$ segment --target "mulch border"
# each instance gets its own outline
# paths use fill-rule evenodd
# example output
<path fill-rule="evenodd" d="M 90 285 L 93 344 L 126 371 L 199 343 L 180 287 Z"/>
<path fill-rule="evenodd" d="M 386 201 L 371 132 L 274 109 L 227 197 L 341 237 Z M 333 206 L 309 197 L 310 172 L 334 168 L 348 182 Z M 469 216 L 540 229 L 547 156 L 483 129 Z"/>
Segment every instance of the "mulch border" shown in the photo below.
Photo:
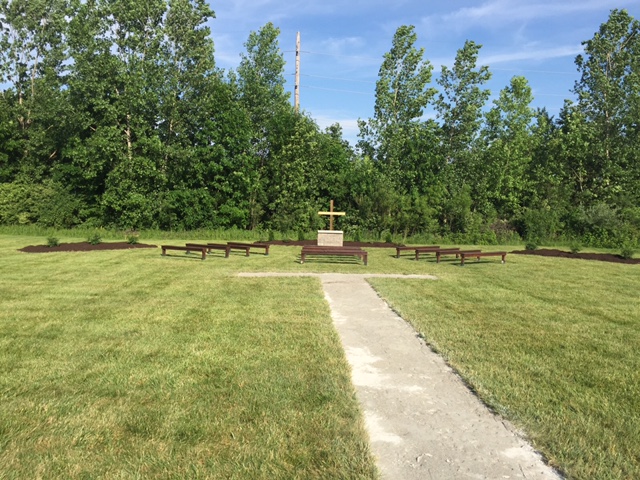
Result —
<path fill-rule="evenodd" d="M 57 246 L 50 247 L 46 245 L 35 245 L 27 246 L 18 250 L 19 251 L 29 253 L 42 253 L 65 252 L 81 252 L 101 250 L 120 250 L 127 249 L 150 248 L 157 248 L 157 246 L 155 245 L 139 243 L 135 244 L 131 244 L 126 242 L 103 242 L 95 245 L 88 242 L 78 242 L 76 243 L 63 243 Z"/>

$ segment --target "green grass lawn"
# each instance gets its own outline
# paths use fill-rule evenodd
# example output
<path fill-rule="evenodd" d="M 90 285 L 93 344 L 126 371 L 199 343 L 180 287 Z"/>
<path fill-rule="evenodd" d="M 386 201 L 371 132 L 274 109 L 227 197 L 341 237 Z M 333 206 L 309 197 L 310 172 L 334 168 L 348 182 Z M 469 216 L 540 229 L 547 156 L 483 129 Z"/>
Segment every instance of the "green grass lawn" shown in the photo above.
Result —
<path fill-rule="evenodd" d="M 300 266 L 297 247 L 272 247 L 270 256 L 234 254 L 227 260 L 218 251 L 205 261 L 177 252 L 163 258 L 158 249 L 80 253 L 26 254 L 15 251 L 22 246 L 46 242 L 39 237 L 0 235 L 0 478 L 375 478 L 376 474 L 342 350 L 317 278 L 236 278 L 235 273 L 254 271 L 436 274 L 438 281 L 372 279 L 372 284 L 461 374 L 487 404 L 525 430 L 537 448 L 572 479 L 640 478 L 640 266 L 510 255 L 504 266 L 496 256 L 461 267 L 450 257 L 438 265 L 429 255 L 419 262 L 393 258 L 394 249 L 369 249 L 369 267 L 346 259 L 337 264 L 315 259 Z M 142 242 L 181 244 L 180 240 L 154 241 L 142 237 Z M 81 241 L 86 238 L 61 238 L 61 242 Z"/>
<path fill-rule="evenodd" d="M 42 238 L 1 236 L 0 241 L 0 478 L 253 478 L 376 478 L 376 473 L 350 377 L 349 369 L 318 281 L 307 278 L 235 279 L 236 271 L 288 263 L 286 250 L 269 257 L 232 255 L 230 259 L 212 257 L 203 262 L 180 253 L 175 257 L 161 257 L 159 249 L 78 253 L 24 254 L 15 250 L 25 245 L 44 243 Z"/>
<path fill-rule="evenodd" d="M 437 265 L 427 259 L 428 270 L 439 277 L 439 281 L 402 281 L 375 278 L 371 283 L 391 305 L 421 333 L 429 344 L 446 358 L 487 404 L 525 430 L 536 447 L 544 453 L 553 465 L 562 469 L 570 479 L 640 479 L 640 265 L 618 265 L 604 262 L 508 255 L 506 264 L 501 266 L 495 258 L 459 268 L 450 261 Z"/>

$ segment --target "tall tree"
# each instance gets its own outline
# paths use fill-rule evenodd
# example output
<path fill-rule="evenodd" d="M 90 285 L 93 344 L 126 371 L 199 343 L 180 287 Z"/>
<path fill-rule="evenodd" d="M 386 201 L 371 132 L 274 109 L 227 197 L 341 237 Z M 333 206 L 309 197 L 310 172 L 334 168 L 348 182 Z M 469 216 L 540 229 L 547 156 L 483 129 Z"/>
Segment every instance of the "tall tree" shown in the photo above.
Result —
<path fill-rule="evenodd" d="M 412 155 L 406 156 L 407 149 L 412 150 L 411 144 L 429 134 L 429 129 L 424 130 L 421 125 L 421 118 L 426 107 L 435 95 L 435 89 L 427 86 L 431 80 L 433 66 L 424 58 L 424 49 L 415 47 L 417 36 L 414 26 L 401 26 L 395 32 L 390 51 L 385 53 L 376 84 L 376 97 L 374 109 L 374 117 L 366 121 L 359 120 L 360 129 L 358 146 L 364 155 L 374 159 L 376 165 L 389 177 L 390 181 L 406 192 L 414 187 L 413 180 L 414 172 L 422 168 L 421 163 L 428 161 L 424 157 Z"/>
<path fill-rule="evenodd" d="M 19 1 L 1 0 L 0 5 L 0 83 L 8 83 L 9 91 L 5 92 L 4 105 L 9 108 L 12 119 L 10 133 L 13 140 L 4 146 L 8 162 L 14 165 L 13 170 L 21 173 L 24 182 L 39 181 L 49 176 L 50 167 L 59 159 L 61 146 L 64 142 L 65 123 L 67 118 L 66 97 L 62 90 L 67 55 L 66 40 L 68 5 L 67 0 L 45 0 Z"/>
<path fill-rule="evenodd" d="M 483 109 L 490 95 L 490 91 L 482 87 L 491 79 L 491 74 L 487 66 L 477 67 L 477 61 L 479 52 L 482 46 L 472 41 L 467 40 L 462 48 L 458 50 L 452 69 L 442 66 L 441 76 L 436 80 L 442 89 L 436 100 L 435 105 L 437 115 L 441 122 L 442 134 L 442 149 L 448 163 L 453 163 L 463 168 L 465 163 L 473 153 L 474 143 L 478 138 L 483 118 Z"/>
<path fill-rule="evenodd" d="M 253 163 L 247 165 L 246 173 L 250 183 L 250 227 L 255 229 L 263 219 L 268 218 L 273 214 L 273 208 L 277 199 L 277 189 L 272 187 L 277 186 L 278 179 L 277 172 L 281 170 L 275 163 L 282 148 L 286 145 L 296 123 L 295 114 L 289 100 L 289 94 L 285 89 L 284 67 L 285 63 L 278 41 L 280 30 L 271 23 L 267 23 L 257 32 L 252 32 L 245 44 L 246 50 L 237 69 L 237 75 L 231 75 L 231 83 L 237 83 L 239 98 L 253 125 L 251 134 L 252 144 L 251 156 Z"/>
<path fill-rule="evenodd" d="M 477 66 L 479 52 L 482 46 L 472 41 L 467 40 L 462 48 L 458 50 L 452 68 L 443 66 L 437 82 L 442 88 L 435 101 L 435 107 L 441 127 L 439 138 L 440 153 L 444 163 L 440 179 L 442 192 L 440 197 L 443 204 L 441 220 L 446 230 L 465 231 L 471 215 L 471 203 L 470 198 L 472 186 L 477 195 L 480 189 L 477 173 L 479 160 L 482 154 L 479 139 L 483 116 L 483 109 L 491 92 L 483 86 L 491 79 L 491 74 L 487 66 Z M 487 205 L 477 201 L 474 206 L 486 211 Z"/>
<path fill-rule="evenodd" d="M 501 91 L 498 99 L 494 100 L 494 106 L 486 115 L 485 139 L 487 146 L 484 163 L 483 172 L 476 172 L 486 180 L 488 197 L 501 217 L 509 219 L 521 213 L 528 187 L 528 170 L 533 154 L 532 122 L 535 112 L 530 106 L 533 98 L 531 89 L 525 77 L 517 76 L 511 79 L 510 84 Z"/>
<path fill-rule="evenodd" d="M 589 172 L 590 193 L 600 201 L 612 202 L 623 193 L 640 200 L 640 156 L 637 151 L 640 144 L 640 130 L 638 126 L 638 115 L 640 111 L 640 23 L 623 10 L 613 10 L 607 22 L 603 23 L 592 39 L 583 42 L 585 53 L 576 57 L 576 64 L 581 75 L 580 80 L 576 82 L 574 90 L 578 97 L 578 105 L 588 125 L 586 133 L 591 149 L 590 154 L 593 159 L 593 171 Z"/>

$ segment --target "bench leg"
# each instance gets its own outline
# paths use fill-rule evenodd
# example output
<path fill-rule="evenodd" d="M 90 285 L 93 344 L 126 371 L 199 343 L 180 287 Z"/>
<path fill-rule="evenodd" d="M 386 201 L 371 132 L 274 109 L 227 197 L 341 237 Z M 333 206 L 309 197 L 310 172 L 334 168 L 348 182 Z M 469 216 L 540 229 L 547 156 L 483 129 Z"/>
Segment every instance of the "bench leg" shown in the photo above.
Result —
<path fill-rule="evenodd" d="M 162 256 L 166 256 L 166 250 L 164 247 L 162 250 Z"/>
<path fill-rule="evenodd" d="M 301 257 L 300 264 L 304 264 L 305 260 L 305 256 L 307 256 L 303 253 L 302 252 Z"/>
<path fill-rule="evenodd" d="M 505 264 L 506 260 L 505 259 L 506 255 L 502 255 L 502 264 Z"/>
<path fill-rule="evenodd" d="M 463 266 L 464 266 L 465 256 L 466 255 L 462 254 L 460 255 L 461 261 L 460 265 Z"/>

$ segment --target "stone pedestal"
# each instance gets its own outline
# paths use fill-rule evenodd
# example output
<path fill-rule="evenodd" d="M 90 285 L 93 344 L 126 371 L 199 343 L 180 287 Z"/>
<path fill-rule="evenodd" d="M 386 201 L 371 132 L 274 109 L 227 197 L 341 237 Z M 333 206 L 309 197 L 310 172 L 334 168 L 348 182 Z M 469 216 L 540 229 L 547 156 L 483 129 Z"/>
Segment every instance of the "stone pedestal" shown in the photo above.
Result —
<path fill-rule="evenodd" d="M 343 246 L 343 231 L 335 230 L 318 230 L 317 246 Z"/>

